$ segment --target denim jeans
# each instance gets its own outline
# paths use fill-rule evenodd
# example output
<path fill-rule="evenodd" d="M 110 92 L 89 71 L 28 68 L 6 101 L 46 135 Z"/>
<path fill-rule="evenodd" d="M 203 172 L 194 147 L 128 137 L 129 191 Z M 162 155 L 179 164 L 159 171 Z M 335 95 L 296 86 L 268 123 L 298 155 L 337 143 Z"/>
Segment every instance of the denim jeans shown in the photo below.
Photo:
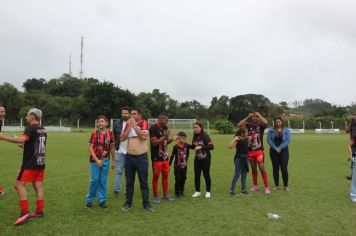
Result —
<path fill-rule="evenodd" d="M 234 159 L 235 169 L 235 173 L 232 179 L 232 181 L 230 191 L 234 193 L 235 189 L 238 179 L 240 176 L 241 174 L 241 187 L 242 191 L 245 191 L 246 189 L 246 184 L 247 170 L 246 166 L 248 165 L 248 156 L 246 155 L 239 155 Z"/>
<path fill-rule="evenodd" d="M 126 203 L 124 203 L 132 207 L 134 191 L 135 178 L 136 172 L 137 172 L 140 184 L 140 186 L 142 197 L 142 202 L 144 207 L 150 206 L 149 200 L 149 196 L 148 177 L 148 162 L 147 153 L 144 154 L 139 156 L 132 156 L 129 154 L 126 155 L 125 165 L 126 187 Z"/>
<path fill-rule="evenodd" d="M 116 163 L 115 176 L 115 182 L 114 191 L 116 192 L 120 192 L 121 186 L 121 180 L 123 171 L 125 166 L 125 162 L 126 154 L 115 151 L 115 159 Z"/>
<path fill-rule="evenodd" d="M 110 164 L 110 160 L 103 160 L 103 165 L 104 166 L 100 167 L 95 163 L 90 163 L 90 178 L 89 191 L 86 197 L 86 202 L 88 203 L 92 203 L 96 196 L 97 194 L 99 202 L 100 203 L 104 203 L 107 199 L 107 178 Z"/>
<path fill-rule="evenodd" d="M 356 199 L 356 163 L 353 163 L 352 168 L 352 176 L 351 185 L 350 198 L 352 199 Z M 352 149 L 352 153 L 356 153 L 356 145 L 353 145 Z"/>

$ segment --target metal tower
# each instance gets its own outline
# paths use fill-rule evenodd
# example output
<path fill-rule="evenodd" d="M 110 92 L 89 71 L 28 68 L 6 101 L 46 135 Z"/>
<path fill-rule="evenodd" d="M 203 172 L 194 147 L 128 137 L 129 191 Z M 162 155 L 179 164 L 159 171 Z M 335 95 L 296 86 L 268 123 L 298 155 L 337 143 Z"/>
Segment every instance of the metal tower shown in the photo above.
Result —
<path fill-rule="evenodd" d="M 81 47 L 80 62 L 80 67 L 79 78 L 82 79 L 83 79 L 83 72 L 84 74 L 83 69 L 83 53 L 84 41 L 84 37 L 81 37 Z"/>

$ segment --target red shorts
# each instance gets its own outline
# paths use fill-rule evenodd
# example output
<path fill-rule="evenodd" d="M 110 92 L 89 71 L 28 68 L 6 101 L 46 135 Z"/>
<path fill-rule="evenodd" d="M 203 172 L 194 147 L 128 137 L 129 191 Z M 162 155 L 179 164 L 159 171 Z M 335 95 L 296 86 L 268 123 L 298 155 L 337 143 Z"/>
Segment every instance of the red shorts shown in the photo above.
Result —
<path fill-rule="evenodd" d="M 264 162 L 264 154 L 263 150 L 257 150 L 255 151 L 250 151 L 248 152 L 248 156 L 250 160 L 255 161 L 259 164 L 263 164 Z"/>
<path fill-rule="evenodd" d="M 169 162 L 168 160 L 164 161 L 156 161 L 152 162 L 153 168 L 153 175 L 155 176 L 159 176 L 161 172 L 164 174 L 168 174 L 170 169 Z"/>
<path fill-rule="evenodd" d="M 19 181 L 27 183 L 39 182 L 43 182 L 44 176 L 44 169 L 39 170 L 35 170 L 23 169 L 25 170 L 20 170 L 20 171 L 16 179 Z"/>

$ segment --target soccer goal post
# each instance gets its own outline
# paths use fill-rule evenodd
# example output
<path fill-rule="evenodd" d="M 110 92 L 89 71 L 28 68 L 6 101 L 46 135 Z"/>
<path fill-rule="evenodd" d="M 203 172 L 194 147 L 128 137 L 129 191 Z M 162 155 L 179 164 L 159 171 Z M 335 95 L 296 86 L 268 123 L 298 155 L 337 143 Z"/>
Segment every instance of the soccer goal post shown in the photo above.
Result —
<path fill-rule="evenodd" d="M 168 122 L 168 127 L 173 129 L 175 132 L 183 131 L 187 133 L 192 133 L 193 131 L 193 126 L 196 121 L 196 119 L 169 119 Z M 147 120 L 150 126 L 156 123 L 157 119 L 158 118 L 151 118 Z"/>

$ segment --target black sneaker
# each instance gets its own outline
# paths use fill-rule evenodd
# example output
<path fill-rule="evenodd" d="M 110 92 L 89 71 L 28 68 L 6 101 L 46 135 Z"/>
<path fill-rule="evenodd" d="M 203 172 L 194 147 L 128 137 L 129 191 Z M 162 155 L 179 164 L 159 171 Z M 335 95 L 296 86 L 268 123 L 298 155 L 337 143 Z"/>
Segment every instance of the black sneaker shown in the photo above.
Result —
<path fill-rule="evenodd" d="M 114 191 L 114 195 L 116 199 L 117 198 L 119 197 L 119 191 Z"/>
<path fill-rule="evenodd" d="M 236 194 L 236 192 L 231 191 L 229 192 L 230 196 L 235 196 Z"/>
<path fill-rule="evenodd" d="M 243 190 L 242 192 L 241 190 L 241 195 L 248 196 L 251 194 L 247 191 L 245 190 Z"/>
<path fill-rule="evenodd" d="M 346 176 L 346 179 L 351 180 L 352 180 L 352 175 L 350 176 Z"/>
<path fill-rule="evenodd" d="M 107 208 L 108 208 L 108 207 L 105 202 L 101 202 L 103 203 L 99 203 L 100 208 L 104 208 L 102 209 Z"/>
<path fill-rule="evenodd" d="M 85 206 L 86 209 L 91 208 L 92 208 L 92 203 L 86 203 Z"/>
<path fill-rule="evenodd" d="M 148 206 L 144 207 L 145 210 L 152 213 L 155 212 L 154 208 L 151 207 L 151 206 Z"/>
<path fill-rule="evenodd" d="M 130 210 L 130 209 L 133 207 L 128 204 L 125 204 L 122 208 L 121 210 L 126 212 Z"/>

